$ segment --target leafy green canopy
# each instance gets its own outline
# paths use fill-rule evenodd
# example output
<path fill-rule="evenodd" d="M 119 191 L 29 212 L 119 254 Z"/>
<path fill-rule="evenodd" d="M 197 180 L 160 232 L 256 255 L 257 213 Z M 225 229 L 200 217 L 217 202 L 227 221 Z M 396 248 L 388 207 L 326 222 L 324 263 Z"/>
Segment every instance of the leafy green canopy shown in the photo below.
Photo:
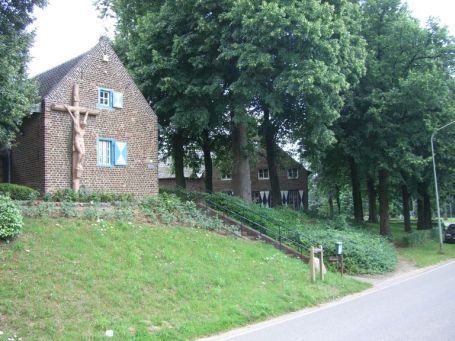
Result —
<path fill-rule="evenodd" d="M 119 23 L 116 41 L 137 81 L 148 99 L 153 103 L 163 126 L 187 129 L 192 132 L 217 125 L 228 111 L 242 112 L 262 109 L 266 107 L 275 115 L 283 115 L 283 125 L 300 127 L 296 135 L 304 138 L 308 146 L 321 147 L 334 141 L 329 126 L 337 118 L 342 102 L 340 93 L 348 88 L 348 82 L 359 77 L 363 71 L 364 45 L 361 38 L 349 29 L 356 27 L 356 18 L 359 14 L 358 6 L 352 2 L 343 0 L 323 2 L 312 0 L 303 1 L 291 0 L 284 1 L 272 0 L 268 1 L 196 0 L 151 2 L 114 0 L 98 1 L 98 6 L 106 11 L 111 10 L 117 15 Z"/>
<path fill-rule="evenodd" d="M 454 38 L 449 35 L 446 29 L 433 20 L 423 29 L 399 0 L 369 0 L 362 2 L 362 34 L 367 43 L 366 73 L 360 80 L 359 84 L 346 94 L 344 109 L 334 128 L 338 144 L 325 158 L 321 158 L 318 169 L 325 173 L 329 179 L 337 172 L 341 164 L 351 158 L 358 164 L 362 173 L 374 177 L 379 168 L 387 169 L 391 173 L 393 183 L 401 183 L 405 180 L 411 187 L 417 182 L 431 179 L 431 161 L 430 136 L 435 129 L 455 119 L 454 102 L 454 83 L 453 72 L 455 51 Z M 450 136 L 449 131 L 444 131 L 445 137 L 439 140 L 440 164 L 448 175 L 447 165 L 452 164 L 455 150 L 449 146 Z"/>
<path fill-rule="evenodd" d="M 446 29 L 431 21 L 426 29 L 421 28 L 418 23 L 397 0 L 378 1 L 372 0 L 364 3 L 364 30 L 369 50 L 367 62 L 367 73 L 356 90 L 354 116 L 359 117 L 362 129 L 357 130 L 350 136 L 363 142 L 361 152 L 373 161 L 372 164 L 394 171 L 406 170 L 420 176 L 428 170 L 429 144 L 430 136 L 435 128 L 454 118 L 455 114 L 451 109 L 454 96 L 450 96 L 450 88 L 453 88 L 453 78 L 450 74 L 450 67 L 453 67 L 455 47 L 453 37 L 449 36 Z M 415 168 L 416 163 L 423 158 L 427 158 L 426 167 Z"/>
<path fill-rule="evenodd" d="M 34 99 L 35 89 L 30 81 L 27 80 L 26 71 L 26 64 L 28 60 L 28 51 L 34 34 L 26 31 L 27 26 L 34 20 L 31 15 L 35 6 L 43 7 L 47 2 L 44 0 L 27 0 L 17 1 L 4 1 L 0 2 L 0 148 L 7 146 L 12 142 L 25 114 L 29 112 Z"/>

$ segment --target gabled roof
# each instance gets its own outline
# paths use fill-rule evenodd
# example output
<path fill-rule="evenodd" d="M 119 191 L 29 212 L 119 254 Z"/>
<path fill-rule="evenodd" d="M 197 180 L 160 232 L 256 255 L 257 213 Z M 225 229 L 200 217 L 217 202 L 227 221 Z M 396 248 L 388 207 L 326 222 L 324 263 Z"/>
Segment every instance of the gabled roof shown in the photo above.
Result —
<path fill-rule="evenodd" d="M 158 175 L 159 179 L 175 179 L 175 176 L 173 168 L 170 164 L 167 164 L 163 162 L 159 163 L 158 171 Z M 202 172 L 197 173 L 195 174 L 193 170 L 189 167 L 185 167 L 184 170 L 184 177 L 187 178 L 200 178 L 202 174 Z"/>
<path fill-rule="evenodd" d="M 66 62 L 55 67 L 36 76 L 35 79 L 37 81 L 39 90 L 39 95 L 42 99 L 51 92 L 53 88 L 57 85 L 59 81 L 63 79 L 88 53 L 88 52 L 85 53 Z"/>

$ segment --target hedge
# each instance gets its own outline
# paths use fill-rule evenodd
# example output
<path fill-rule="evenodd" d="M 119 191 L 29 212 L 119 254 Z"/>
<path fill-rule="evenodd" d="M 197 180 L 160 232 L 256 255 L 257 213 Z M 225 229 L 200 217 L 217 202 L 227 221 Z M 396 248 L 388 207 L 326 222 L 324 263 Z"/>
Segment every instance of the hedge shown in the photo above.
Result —
<path fill-rule="evenodd" d="M 39 192 L 31 188 L 26 186 L 8 183 L 0 183 L 0 195 L 5 195 L 11 197 L 11 199 L 16 200 L 34 200 L 38 198 L 39 196 Z"/>

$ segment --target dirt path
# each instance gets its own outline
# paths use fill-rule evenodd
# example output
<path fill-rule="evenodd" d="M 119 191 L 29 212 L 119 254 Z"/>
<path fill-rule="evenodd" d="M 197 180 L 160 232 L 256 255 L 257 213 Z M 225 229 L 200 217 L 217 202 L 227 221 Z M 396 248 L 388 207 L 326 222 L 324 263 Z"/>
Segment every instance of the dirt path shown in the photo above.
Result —
<path fill-rule="evenodd" d="M 351 277 L 370 283 L 375 286 L 383 283 L 406 275 L 411 274 L 420 270 L 414 263 L 400 256 L 399 255 L 397 266 L 395 271 L 381 274 L 371 275 L 356 275 Z"/>

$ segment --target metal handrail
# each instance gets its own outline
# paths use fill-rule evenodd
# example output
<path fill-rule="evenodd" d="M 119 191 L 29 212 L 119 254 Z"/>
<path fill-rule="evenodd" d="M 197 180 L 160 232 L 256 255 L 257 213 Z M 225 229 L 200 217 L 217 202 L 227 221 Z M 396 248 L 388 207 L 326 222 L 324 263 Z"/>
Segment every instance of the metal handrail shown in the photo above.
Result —
<path fill-rule="evenodd" d="M 272 238 L 277 239 L 281 249 L 283 244 L 289 245 L 296 248 L 299 253 L 303 256 L 304 245 L 301 243 L 283 236 L 283 232 L 287 234 L 292 231 L 287 228 L 283 228 L 282 225 L 285 222 L 272 218 L 268 218 L 268 220 L 275 224 L 278 229 L 278 240 L 276 237 L 276 232 L 270 228 L 260 224 L 244 216 L 239 213 L 221 205 L 207 198 L 204 198 L 203 201 L 205 201 L 208 205 L 213 207 L 218 210 L 222 211 L 228 214 L 238 217 L 240 221 L 245 223 L 255 228 L 259 233 Z M 190 200 L 198 199 L 198 196 L 181 188 L 177 188 L 176 193 L 181 195 Z M 258 215 L 250 210 L 249 210 L 250 214 Z M 247 208 L 242 207 L 242 210 L 248 210 Z"/>
<path fill-rule="evenodd" d="M 231 210 L 208 199 L 204 200 L 211 206 L 219 210 L 239 218 L 240 221 L 246 223 L 251 226 L 255 228 L 259 233 L 267 236 L 276 239 L 276 234 L 277 231 L 253 221 L 237 212 Z M 278 240 L 280 247 L 284 244 L 289 245 L 296 247 L 298 252 L 303 256 L 303 244 L 295 241 L 295 240 L 290 239 L 283 235 L 283 229 L 281 226 L 278 226 Z M 291 231 L 288 229 L 284 229 L 288 233 Z M 270 233 L 274 231 L 275 233 Z"/>

